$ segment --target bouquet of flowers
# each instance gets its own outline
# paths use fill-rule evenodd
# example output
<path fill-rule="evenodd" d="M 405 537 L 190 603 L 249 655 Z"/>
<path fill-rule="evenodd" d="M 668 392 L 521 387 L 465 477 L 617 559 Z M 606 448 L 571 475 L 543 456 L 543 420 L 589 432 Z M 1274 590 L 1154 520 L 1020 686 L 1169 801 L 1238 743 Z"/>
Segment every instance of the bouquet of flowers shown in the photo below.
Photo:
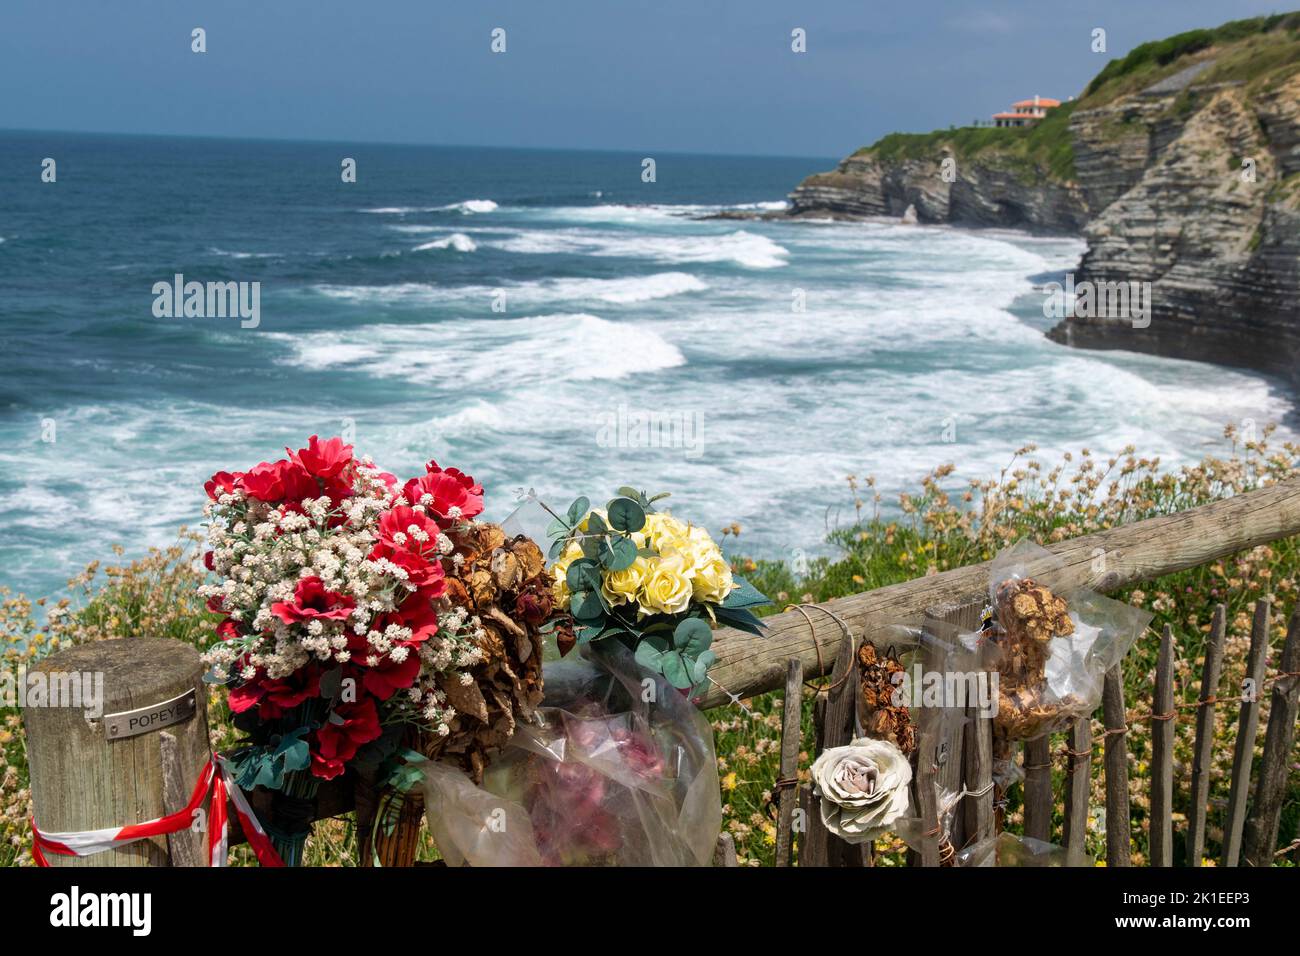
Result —
<path fill-rule="evenodd" d="M 640 666 L 626 647 L 614 640 L 585 644 L 582 654 L 547 663 L 547 695 L 534 723 L 520 729 L 477 785 L 458 769 L 444 764 L 425 765 L 424 791 L 430 829 L 448 865 L 497 866 L 666 866 L 709 865 L 721 827 L 722 811 L 712 730 L 707 717 L 663 678 Z"/>
<path fill-rule="evenodd" d="M 1105 597 L 1085 588 L 1058 588 L 1048 582 L 1060 574 L 1060 559 L 1031 542 L 1023 541 L 999 554 L 990 565 L 989 601 L 981 631 L 962 640 L 968 648 L 974 647 L 979 665 L 998 674 L 998 712 L 993 726 L 1003 741 L 1028 740 L 1065 728 L 1074 720 L 1091 715 L 1101 701 L 1104 674 L 1124 657 L 1152 619 L 1149 612 Z"/>
<path fill-rule="evenodd" d="M 539 547 L 522 536 L 508 541 L 500 528 L 474 520 L 484 508 L 482 486 L 458 470 L 429 462 L 423 475 L 403 483 L 337 439 L 312 437 L 306 447 L 243 472 L 218 472 L 207 483 L 207 565 L 218 581 L 201 589 L 211 609 L 224 616 L 216 631 L 221 640 L 205 654 L 214 680 L 231 684 L 229 705 L 248 740 L 231 757 L 241 787 L 275 790 L 268 830 L 287 864 L 300 862 L 318 784 L 355 769 L 390 793 L 412 786 L 411 764 L 431 759 L 451 761 L 480 778 L 488 751 L 501 747 L 541 700 L 541 629 L 553 611 L 551 584 Z"/>
<path fill-rule="evenodd" d="M 761 635 L 761 624 L 751 609 L 770 603 L 768 598 L 735 574 L 708 532 L 652 507 L 667 495 L 652 496 L 625 486 L 603 509 L 593 509 L 585 496 L 575 500 L 563 516 L 556 515 L 548 530 L 554 567 L 554 595 L 557 605 L 572 615 L 572 631 L 559 634 L 560 651 L 596 640 L 615 639 L 634 651 L 637 662 L 681 690 L 701 686 L 715 657 L 710 648 L 713 624 L 718 623 Z"/>

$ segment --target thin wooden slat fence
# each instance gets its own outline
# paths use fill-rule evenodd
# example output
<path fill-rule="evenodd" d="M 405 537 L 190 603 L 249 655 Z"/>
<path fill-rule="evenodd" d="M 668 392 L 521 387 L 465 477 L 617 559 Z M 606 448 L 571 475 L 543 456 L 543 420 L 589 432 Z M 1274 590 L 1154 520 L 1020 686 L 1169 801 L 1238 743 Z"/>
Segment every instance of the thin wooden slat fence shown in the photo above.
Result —
<path fill-rule="evenodd" d="M 1059 761 L 1064 773 L 1061 843 L 1071 864 L 1086 864 L 1092 758 L 1100 746 L 1104 777 L 1107 866 L 1132 866 L 1128 735 L 1134 723 L 1147 722 L 1151 736 L 1147 864 L 1166 867 L 1174 865 L 1174 723 L 1194 714 L 1195 734 L 1183 857 L 1185 865 L 1199 866 L 1204 853 L 1216 715 L 1233 702 L 1239 706 L 1223 846 L 1223 865 L 1266 865 L 1276 839 L 1286 772 L 1300 700 L 1300 606 L 1294 611 L 1272 690 L 1269 732 L 1252 795 L 1251 777 L 1269 646 L 1269 598 L 1256 603 L 1243 692 L 1239 697 L 1219 697 L 1226 628 L 1226 607 L 1216 605 L 1206 639 L 1196 702 L 1178 708 L 1174 688 L 1176 646 L 1173 631 L 1166 625 L 1160 639 L 1152 696 L 1133 707 L 1126 706 L 1121 665 L 1105 674 L 1101 709 L 1104 734 L 1094 741 L 1090 719 L 1077 719 L 1067 731 L 1062 749 L 1053 753 L 1049 735 L 1025 743 L 1022 764 L 1023 836 L 1053 844 L 1053 770 Z M 969 707 L 950 763 L 938 749 L 939 708 L 913 710 L 918 735 L 912 797 L 920 828 L 910 836 L 909 864 L 919 866 L 951 865 L 964 848 L 981 843 L 1000 830 L 1005 796 L 993 786 L 994 760 L 1014 761 L 1017 748 L 1002 742 L 998 753 L 992 719 Z M 845 634 L 832 679 L 853 678 L 836 686 L 836 726 L 829 724 L 831 710 L 824 694 L 816 706 L 817 754 L 852 735 L 842 717 L 857 710 L 839 706 L 845 693 L 859 686 L 855 667 L 858 640 Z M 783 814 L 777 836 L 778 848 L 798 841 L 798 866 L 861 865 L 866 857 L 818 825 L 816 835 L 791 834 Z M 940 645 L 977 628 L 983 600 L 931 609 L 925 615 L 925 632 Z M 807 816 L 817 816 L 817 794 L 806 784 L 800 788 L 800 804 Z M 940 822 L 943 795 L 961 794 L 945 831 Z M 797 725 L 786 721 L 782 750 L 798 752 Z M 791 674 L 800 662 L 790 658 Z"/>

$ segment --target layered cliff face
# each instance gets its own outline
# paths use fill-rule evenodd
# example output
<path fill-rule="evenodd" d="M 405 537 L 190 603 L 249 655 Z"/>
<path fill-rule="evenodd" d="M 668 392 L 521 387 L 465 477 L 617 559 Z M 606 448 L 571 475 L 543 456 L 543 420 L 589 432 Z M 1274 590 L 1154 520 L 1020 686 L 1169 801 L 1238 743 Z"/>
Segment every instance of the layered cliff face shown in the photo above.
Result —
<path fill-rule="evenodd" d="M 1082 233 L 1089 246 L 1074 276 L 1076 284 L 1137 283 L 1150 297 L 1150 314 L 1089 314 L 1082 308 L 1048 333 L 1056 340 L 1081 347 L 1128 349 L 1258 368 L 1300 380 L 1300 27 L 1299 15 L 1248 21 L 1148 45 L 1106 68 L 1084 97 L 1032 131 L 974 129 L 887 139 L 844 160 L 835 171 L 809 177 L 790 195 L 792 217 L 898 217 L 912 204 L 921 222 L 1021 228 L 1043 232 Z"/>
<path fill-rule="evenodd" d="M 834 171 L 808 177 L 790 196 L 791 216 L 844 218 L 901 217 L 910 205 L 915 207 L 919 222 L 1013 227 L 1042 232 L 1076 232 L 1087 220 L 1084 198 L 1075 185 L 1046 179 L 1026 179 L 1021 170 L 985 160 L 968 161 L 950 148 L 940 148 L 933 158 L 886 161 L 870 153 L 848 157 Z M 946 159 L 952 164 L 946 177 L 943 163 Z"/>
<path fill-rule="evenodd" d="M 1093 115 L 1075 116 L 1078 126 L 1111 123 L 1131 108 L 1136 119 L 1124 119 L 1147 144 L 1147 159 L 1134 183 L 1106 205 L 1082 230 L 1089 245 L 1076 275 L 1076 281 L 1149 283 L 1150 315 L 1136 324 L 1126 316 L 1070 317 L 1048 333 L 1055 339 L 1075 346 L 1128 349 L 1258 368 L 1300 380 L 1300 178 L 1300 158 L 1300 73 L 1269 88 L 1253 91 L 1243 84 L 1188 85 L 1183 91 L 1147 93 L 1143 104 L 1118 103 Z M 1099 183 L 1120 172 L 1120 165 L 1101 158 L 1095 165 Z M 1113 188 L 1106 184 L 1093 187 L 1095 192 Z"/>

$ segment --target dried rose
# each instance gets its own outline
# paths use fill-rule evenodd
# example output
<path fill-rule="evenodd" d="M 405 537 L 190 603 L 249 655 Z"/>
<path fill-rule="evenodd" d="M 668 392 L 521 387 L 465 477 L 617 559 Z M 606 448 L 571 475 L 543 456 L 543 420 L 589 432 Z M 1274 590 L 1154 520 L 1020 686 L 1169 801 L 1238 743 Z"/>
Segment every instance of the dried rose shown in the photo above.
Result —
<path fill-rule="evenodd" d="M 912 773 L 908 759 L 896 745 L 888 741 L 860 737 L 848 745 L 825 750 L 812 765 L 811 773 L 819 800 L 821 819 L 827 829 L 848 843 L 857 844 L 873 839 L 886 831 L 909 807 L 909 789 Z"/>

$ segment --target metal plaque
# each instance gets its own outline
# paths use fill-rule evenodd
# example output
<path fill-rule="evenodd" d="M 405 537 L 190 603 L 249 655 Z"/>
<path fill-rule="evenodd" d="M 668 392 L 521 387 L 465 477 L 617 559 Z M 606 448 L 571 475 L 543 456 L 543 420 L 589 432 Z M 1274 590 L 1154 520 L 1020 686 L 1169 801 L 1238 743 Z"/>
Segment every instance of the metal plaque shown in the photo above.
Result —
<path fill-rule="evenodd" d="M 102 722 L 108 740 L 132 737 L 180 723 L 192 717 L 196 710 L 196 691 L 192 688 L 170 700 L 129 711 L 105 715 Z"/>

